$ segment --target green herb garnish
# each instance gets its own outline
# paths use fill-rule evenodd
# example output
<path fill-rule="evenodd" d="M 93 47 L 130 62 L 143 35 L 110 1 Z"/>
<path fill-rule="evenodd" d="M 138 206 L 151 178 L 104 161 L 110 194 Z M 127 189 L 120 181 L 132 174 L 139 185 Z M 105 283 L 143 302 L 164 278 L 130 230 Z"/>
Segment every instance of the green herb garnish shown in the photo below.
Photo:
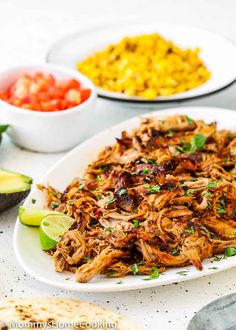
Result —
<path fill-rule="evenodd" d="M 167 136 L 168 137 L 173 137 L 175 134 L 173 131 L 169 130 Z"/>
<path fill-rule="evenodd" d="M 176 272 L 176 274 L 184 276 L 188 275 L 188 271 L 178 271 L 180 272 Z"/>
<path fill-rule="evenodd" d="M 115 229 L 109 226 L 108 228 L 105 228 L 105 231 L 107 231 L 111 233 L 113 233 Z"/>
<path fill-rule="evenodd" d="M 110 168 L 110 166 L 109 165 L 105 165 L 102 169 L 103 172 L 107 172 Z"/>
<path fill-rule="evenodd" d="M 32 199 L 31 201 L 33 205 L 34 204 L 36 203 L 36 199 Z"/>
<path fill-rule="evenodd" d="M 142 172 L 143 174 L 147 174 L 149 171 L 149 169 L 148 168 L 144 168 Z"/>
<path fill-rule="evenodd" d="M 183 231 L 189 234 L 194 234 L 195 232 L 194 228 L 195 227 L 191 226 L 190 229 L 186 229 Z"/>
<path fill-rule="evenodd" d="M 227 212 L 225 209 L 225 201 L 222 197 L 222 199 L 220 199 L 219 204 L 219 206 L 217 210 L 217 213 L 222 214 L 226 214 Z"/>
<path fill-rule="evenodd" d="M 58 207 L 60 204 L 59 202 L 52 201 L 50 205 L 50 208 L 54 209 Z"/>
<path fill-rule="evenodd" d="M 227 255 L 228 257 L 236 255 L 236 248 L 234 247 L 230 247 L 226 248 L 224 252 L 226 257 Z"/>
<path fill-rule="evenodd" d="M 191 151 L 194 152 L 200 149 L 201 149 L 205 146 L 206 140 L 207 139 L 205 135 L 200 134 L 196 134 L 192 139 L 191 144 Z"/>
<path fill-rule="evenodd" d="M 204 196 L 208 199 L 211 198 L 211 193 L 210 192 L 206 192 Z"/>
<path fill-rule="evenodd" d="M 192 189 L 188 189 L 187 191 L 186 189 L 185 195 L 188 196 L 194 193 L 194 190 Z"/>
<path fill-rule="evenodd" d="M 121 189 L 120 189 L 118 193 L 120 197 L 121 196 L 126 195 L 127 191 L 127 190 L 123 188 Z"/>
<path fill-rule="evenodd" d="M 210 267 L 207 269 L 210 269 L 215 270 L 219 268 L 217 267 Z"/>
<path fill-rule="evenodd" d="M 80 190 L 78 191 L 82 191 L 84 189 L 85 185 L 85 183 L 81 183 L 78 189 Z"/>
<path fill-rule="evenodd" d="M 139 271 L 138 265 L 136 263 L 132 265 L 131 264 L 131 269 L 134 275 L 136 275 Z"/>
<path fill-rule="evenodd" d="M 177 248 L 173 248 L 171 254 L 173 255 L 177 255 L 179 251 Z"/>
<path fill-rule="evenodd" d="M 133 219 L 133 223 L 136 228 L 139 228 L 140 226 L 139 220 L 137 219 Z"/>
<path fill-rule="evenodd" d="M 215 256 L 213 260 L 214 261 L 218 262 L 222 260 L 223 257 Z"/>
<path fill-rule="evenodd" d="M 186 115 L 185 118 L 188 123 L 188 124 L 192 124 L 193 122 L 193 121 L 190 117 Z"/>
<path fill-rule="evenodd" d="M 100 186 L 101 182 L 102 184 L 102 180 L 100 175 L 97 175 L 96 178 L 96 180 Z"/>
<path fill-rule="evenodd" d="M 84 260 L 87 262 L 93 261 L 92 260 L 92 259 L 88 257 L 84 256 Z"/>
<path fill-rule="evenodd" d="M 149 192 L 152 194 L 158 193 L 160 191 L 161 187 L 159 185 L 155 185 L 155 186 L 149 189 Z"/>
<path fill-rule="evenodd" d="M 145 280 L 152 280 L 158 278 L 160 275 L 160 271 L 157 267 L 153 266 L 152 269 L 153 272 L 151 273 L 149 277 L 144 279 Z"/>
<path fill-rule="evenodd" d="M 216 188 L 217 186 L 218 185 L 214 182 L 210 181 L 209 183 L 208 181 L 208 187 L 211 188 Z"/>
<path fill-rule="evenodd" d="M 109 197 L 107 200 L 107 204 L 111 204 L 112 203 L 117 199 L 113 196 Z"/>

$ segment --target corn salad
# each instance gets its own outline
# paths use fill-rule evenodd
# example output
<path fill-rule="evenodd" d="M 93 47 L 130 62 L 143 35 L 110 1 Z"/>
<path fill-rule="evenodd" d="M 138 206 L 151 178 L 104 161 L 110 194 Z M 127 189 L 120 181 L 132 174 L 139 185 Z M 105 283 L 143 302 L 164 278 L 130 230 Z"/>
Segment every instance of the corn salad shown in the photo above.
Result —
<path fill-rule="evenodd" d="M 210 77 L 210 73 L 199 56 L 200 48 L 192 49 L 181 49 L 172 42 L 165 39 L 158 34 L 155 33 L 123 38 L 118 44 L 108 46 L 105 50 L 99 51 L 77 64 L 77 69 L 87 76 L 98 86 L 104 89 L 115 92 L 124 93 L 129 96 L 136 96 L 147 99 L 154 99 L 160 96 L 167 96 L 187 91 L 196 87 L 206 82 Z"/>

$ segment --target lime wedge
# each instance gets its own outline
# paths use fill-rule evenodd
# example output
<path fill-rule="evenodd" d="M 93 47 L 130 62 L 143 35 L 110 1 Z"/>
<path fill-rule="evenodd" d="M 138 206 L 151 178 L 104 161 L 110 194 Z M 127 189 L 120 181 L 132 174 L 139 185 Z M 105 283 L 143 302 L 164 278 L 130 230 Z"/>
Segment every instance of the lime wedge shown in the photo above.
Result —
<path fill-rule="evenodd" d="M 18 214 L 20 222 L 25 225 L 32 226 L 40 226 L 40 224 L 43 218 L 51 214 L 63 215 L 65 214 L 49 210 L 36 208 L 32 208 L 23 206 L 20 206 L 18 210 Z"/>
<path fill-rule="evenodd" d="M 65 231 L 69 229 L 75 221 L 76 220 L 68 216 L 62 215 L 48 215 L 41 221 L 40 228 L 40 237 L 41 245 L 43 250 L 49 250 L 55 247 L 56 245 L 60 240 Z"/>

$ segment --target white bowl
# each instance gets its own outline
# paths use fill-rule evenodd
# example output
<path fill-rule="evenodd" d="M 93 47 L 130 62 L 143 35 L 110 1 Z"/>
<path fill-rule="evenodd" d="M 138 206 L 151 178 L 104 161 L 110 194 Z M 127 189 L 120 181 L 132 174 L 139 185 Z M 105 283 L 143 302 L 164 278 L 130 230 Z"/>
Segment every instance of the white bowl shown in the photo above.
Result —
<path fill-rule="evenodd" d="M 42 72 L 47 74 L 51 74 L 57 79 L 61 80 L 76 79 L 81 82 L 82 87 L 91 89 L 91 95 L 86 101 L 79 105 L 67 110 L 51 112 L 39 112 L 16 107 L 0 100 L 0 120 L 10 125 L 8 133 L 15 144 L 30 150 L 41 152 L 58 152 L 70 149 L 82 141 L 88 128 L 88 124 L 90 119 L 93 114 L 96 97 L 96 92 L 93 83 L 86 77 L 79 72 L 58 66 L 47 64 L 33 65 L 16 67 L 0 73 L 0 90 L 4 90 L 19 77 L 26 73 L 31 74 L 38 72 Z"/>

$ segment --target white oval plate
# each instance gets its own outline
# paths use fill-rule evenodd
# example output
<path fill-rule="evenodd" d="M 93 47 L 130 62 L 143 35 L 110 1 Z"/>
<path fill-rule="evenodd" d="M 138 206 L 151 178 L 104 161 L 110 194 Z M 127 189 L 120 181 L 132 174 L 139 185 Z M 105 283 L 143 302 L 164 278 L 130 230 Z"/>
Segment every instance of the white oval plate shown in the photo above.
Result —
<path fill-rule="evenodd" d="M 219 271 L 236 266 L 236 256 L 224 259 L 218 262 L 214 262 L 210 259 L 203 261 L 204 270 L 200 271 L 196 270 L 193 266 L 169 269 L 157 279 L 148 281 L 142 280 L 148 276 L 130 276 L 120 279 L 112 279 L 99 276 L 88 283 L 77 283 L 73 274 L 68 272 L 58 273 L 54 271 L 53 261 L 50 256 L 41 250 L 38 229 L 36 228 L 24 226 L 17 220 L 14 233 L 14 251 L 19 262 L 26 272 L 38 280 L 60 288 L 77 291 L 94 292 L 117 291 L 146 288 L 198 278 Z M 140 124 L 140 117 L 136 117 L 131 119 L 106 130 L 81 144 L 68 154 L 52 168 L 40 183 L 49 184 L 60 190 L 64 190 L 74 177 L 83 175 L 84 170 L 91 161 L 95 160 L 99 152 L 106 146 L 115 142 L 115 137 L 119 137 L 123 129 L 130 130 Z M 165 117 L 171 114 L 182 113 L 196 119 L 202 119 L 208 122 L 216 121 L 219 125 L 219 128 L 235 129 L 236 117 L 236 111 L 205 107 L 187 107 L 185 108 L 177 108 L 149 113 L 142 116 L 143 117 Z M 42 207 L 45 203 L 44 194 L 35 188 L 30 194 L 24 204 L 25 206 Z M 177 272 L 187 271 L 186 275 L 182 275 Z M 32 199 L 36 199 L 36 204 L 32 204 Z M 123 284 L 117 284 L 121 279 Z M 217 269 L 211 268 L 216 266 Z"/>
<path fill-rule="evenodd" d="M 129 36 L 146 33 L 152 33 L 156 32 L 183 48 L 193 48 L 200 47 L 201 51 L 200 56 L 210 71 L 211 73 L 211 79 L 202 85 L 189 91 L 165 97 L 159 97 L 154 100 L 149 100 L 138 97 L 130 97 L 125 94 L 107 91 L 101 88 L 97 88 L 98 95 L 102 97 L 114 100 L 129 102 L 150 103 L 158 103 L 178 101 L 182 101 L 209 95 L 225 88 L 233 83 L 236 79 L 236 47 L 229 41 L 220 36 L 210 32 L 188 26 L 155 22 L 155 23 L 132 20 L 127 22 L 127 21 L 116 23 L 111 23 L 87 29 L 67 36 L 55 43 L 50 49 L 46 57 L 47 62 L 67 66 L 76 70 L 76 63 L 82 60 L 96 51 L 104 49 L 107 45 L 118 42 L 125 36 Z"/>

